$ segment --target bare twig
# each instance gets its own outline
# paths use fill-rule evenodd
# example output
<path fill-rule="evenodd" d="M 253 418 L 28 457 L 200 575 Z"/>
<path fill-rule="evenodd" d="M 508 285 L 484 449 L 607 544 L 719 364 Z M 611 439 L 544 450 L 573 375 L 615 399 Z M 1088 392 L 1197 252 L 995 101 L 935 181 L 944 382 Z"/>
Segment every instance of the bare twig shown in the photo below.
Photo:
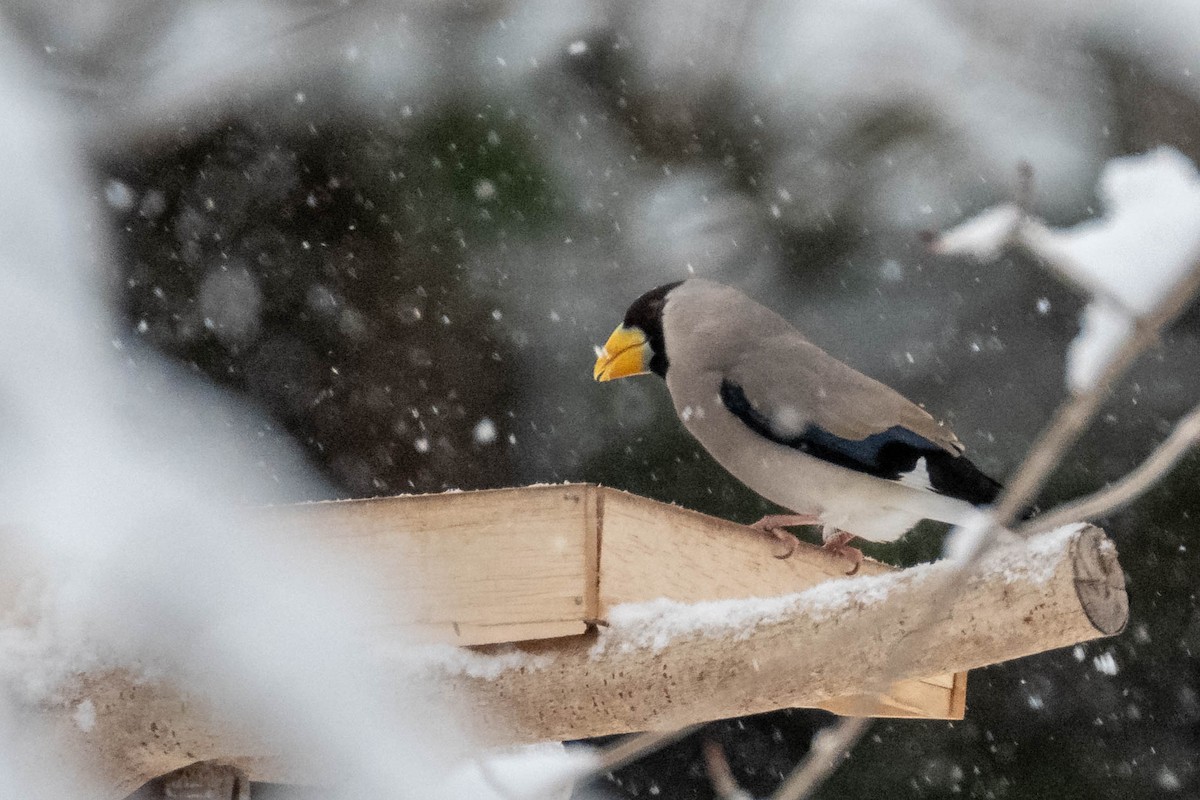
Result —
<path fill-rule="evenodd" d="M 1020 160 L 1017 166 L 1017 185 L 1015 195 L 1015 202 L 1021 213 L 1022 219 L 1027 219 L 1032 215 L 1034 184 L 1034 171 L 1031 163 L 1025 160 Z"/>
<path fill-rule="evenodd" d="M 596 766 L 580 775 L 573 776 L 551 786 L 550 791 L 565 790 L 574 785 L 601 777 L 639 759 L 644 756 L 657 751 L 683 738 L 702 727 L 699 723 L 677 728 L 633 734 L 625 737 L 619 742 L 603 750 L 600 755 L 600 761 Z"/>
<path fill-rule="evenodd" d="M 1010 524 L 1032 499 L 1050 473 L 1093 418 L 1114 384 L 1141 354 L 1156 342 L 1161 331 L 1189 305 L 1200 287 L 1200 259 L 1191 268 L 1145 317 L 1139 319 L 1132 334 L 1109 360 L 1101 374 L 1088 389 L 1074 395 L 1060 407 L 998 500 L 986 524 L 967 540 L 966 552 L 960 554 L 955 568 L 943 577 L 934 594 L 935 599 L 925 611 L 923 621 L 906 641 L 905 653 L 896 653 L 890 675 L 880 677 L 879 686 L 884 686 L 898 674 L 921 638 L 919 634 L 952 599 L 979 560 L 995 543 L 999 530 Z M 866 732 L 870 724 L 868 719 L 847 718 L 823 732 L 824 747 L 814 747 L 800 763 L 774 796 L 772 800 L 802 800 L 823 783 Z"/>
<path fill-rule="evenodd" d="M 717 796 L 718 800 L 753 800 L 753 797 L 739 786 L 733 774 L 723 749 L 718 743 L 712 740 L 706 740 L 702 748 L 708 776 Z"/>
<path fill-rule="evenodd" d="M 1196 263 L 1189 271 L 1144 318 L 1138 320 L 1131 335 L 1110 359 L 1101 375 L 1090 390 L 1077 394 L 1060 408 L 1016 473 L 998 502 L 995 513 L 1002 523 L 1011 522 L 1033 495 L 1068 448 L 1073 444 L 1108 394 L 1111 387 L 1132 364 L 1141 353 L 1156 343 L 1162 330 L 1189 306 L 1200 287 L 1200 263 Z"/>
<path fill-rule="evenodd" d="M 1076 501 L 1059 507 L 1039 516 L 1016 530 L 1022 536 L 1033 536 L 1071 522 L 1091 520 L 1130 502 L 1148 490 L 1175 466 L 1179 461 L 1200 439 L 1200 407 L 1199 405 L 1178 422 L 1168 438 L 1140 465 L 1114 484 Z"/>
<path fill-rule="evenodd" d="M 641 757 L 667 746 L 683 738 L 702 727 L 697 724 L 671 730 L 659 731 L 636 734 L 626 737 L 617 744 L 605 750 L 602 755 L 600 764 L 592 771 L 591 775 L 600 775 L 620 768 L 635 761 Z"/>
<path fill-rule="evenodd" d="M 843 718 L 833 726 L 820 732 L 815 736 L 809 752 L 797 767 L 792 772 L 773 797 L 773 800 L 780 798 L 799 798 L 808 797 L 839 767 L 849 752 L 867 731 L 872 721 L 868 718 Z"/>

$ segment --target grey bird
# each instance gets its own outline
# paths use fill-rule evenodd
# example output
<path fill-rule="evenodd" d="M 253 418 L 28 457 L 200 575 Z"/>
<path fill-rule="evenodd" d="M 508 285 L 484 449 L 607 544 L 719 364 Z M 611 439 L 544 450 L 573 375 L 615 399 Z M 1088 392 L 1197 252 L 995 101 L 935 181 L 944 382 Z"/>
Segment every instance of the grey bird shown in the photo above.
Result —
<path fill-rule="evenodd" d="M 796 513 L 766 516 L 753 526 L 776 536 L 793 552 L 796 540 L 784 526 L 820 525 L 826 549 L 852 559 L 851 575 L 862 561 L 862 551 L 847 544 L 855 537 L 881 542 L 897 540 L 923 518 L 962 525 L 978 517 L 978 508 L 992 503 L 1002 488 L 963 455 L 964 446 L 949 428 L 892 389 L 842 363 L 812 343 L 787 320 L 733 288 L 705 280 L 691 279 L 657 287 L 635 300 L 598 355 L 593 377 L 601 382 L 650 372 L 664 378 L 676 411 L 684 426 L 725 469 L 761 496 Z"/>

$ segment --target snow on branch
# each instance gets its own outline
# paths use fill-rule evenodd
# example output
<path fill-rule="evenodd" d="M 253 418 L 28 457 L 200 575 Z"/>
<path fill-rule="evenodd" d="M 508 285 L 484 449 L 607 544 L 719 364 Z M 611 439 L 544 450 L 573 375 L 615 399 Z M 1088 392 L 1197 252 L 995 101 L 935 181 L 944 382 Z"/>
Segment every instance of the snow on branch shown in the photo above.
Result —
<path fill-rule="evenodd" d="M 1066 229 L 1052 229 L 1012 203 L 994 207 L 933 238 L 930 247 L 936 253 L 967 255 L 983 260 L 993 260 L 1008 245 L 1017 245 L 1032 253 L 1060 277 L 1088 294 L 1090 300 L 1082 315 L 1080 332 L 1070 348 L 1066 383 L 1076 393 L 1092 388 L 1132 331 L 1168 296 L 1179 289 L 1200 257 L 1200 175 L 1190 160 L 1176 150 L 1163 147 L 1142 155 L 1114 159 L 1105 166 L 1097 190 L 1106 214 Z"/>

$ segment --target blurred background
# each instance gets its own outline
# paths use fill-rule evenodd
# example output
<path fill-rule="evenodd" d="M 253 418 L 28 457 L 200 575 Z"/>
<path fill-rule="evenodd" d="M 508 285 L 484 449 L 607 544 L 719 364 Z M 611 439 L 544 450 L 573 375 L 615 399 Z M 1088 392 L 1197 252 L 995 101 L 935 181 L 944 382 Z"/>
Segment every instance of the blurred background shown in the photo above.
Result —
<path fill-rule="evenodd" d="M 894 387 L 952 425 L 982 469 L 1001 479 L 1014 468 L 1064 393 L 1063 363 L 1082 302 L 1034 262 L 1010 256 L 985 264 L 928 255 L 919 237 L 1014 195 L 1020 160 L 1034 167 L 1034 210 L 1060 226 L 1100 214 L 1093 185 L 1105 160 L 1166 143 L 1200 159 L 1200 6 L 1190 2 L 855 0 L 331 2 L 97 0 L 86 4 L 12 0 L 2 7 L 7 87 L 52 109 L 88 179 L 65 188 L 99 215 L 72 233 L 95 243 L 75 264 L 101 292 L 125 376 L 165 409 L 178 385 L 138 372 L 149 359 L 258 411 L 237 435 L 261 481 L 271 482 L 283 451 L 324 477 L 292 497 L 356 497 L 566 481 L 596 481 L 748 523 L 771 509 L 720 470 L 683 432 L 656 377 L 603 385 L 591 382 L 593 353 L 638 294 L 694 273 L 737 285 L 784 315 L 831 353 Z M 1190 458 L 1149 497 L 1105 522 L 1129 570 L 1133 620 L 1123 636 L 975 673 L 964 723 L 881 722 L 819 797 L 1134 798 L 1200 794 L 1200 621 L 1195 593 L 1200 459 Z M 1190 312 L 1117 390 L 1098 422 L 1045 489 L 1043 507 L 1104 485 L 1140 461 L 1200 395 L 1200 313 Z M 603 781 L 612 797 L 711 798 L 699 754 L 700 735 L 718 739 L 746 789 L 770 793 L 829 717 L 795 711 L 721 723 Z M 943 529 L 930 525 L 868 554 L 901 565 L 936 557 Z"/>

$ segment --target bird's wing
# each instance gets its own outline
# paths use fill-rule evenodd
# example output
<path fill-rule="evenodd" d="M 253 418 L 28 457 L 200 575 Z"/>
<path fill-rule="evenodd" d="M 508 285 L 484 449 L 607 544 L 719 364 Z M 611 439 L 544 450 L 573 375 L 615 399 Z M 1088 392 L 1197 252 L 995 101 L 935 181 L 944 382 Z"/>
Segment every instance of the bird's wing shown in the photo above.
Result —
<path fill-rule="evenodd" d="M 943 454 L 937 461 L 946 461 L 945 456 L 958 457 L 964 446 L 949 428 L 936 422 L 928 413 L 885 385 L 854 370 L 799 336 L 783 335 L 754 343 L 723 376 L 721 400 L 728 409 L 759 435 L 839 465 L 897 481 L 913 470 L 919 458 Z"/>

